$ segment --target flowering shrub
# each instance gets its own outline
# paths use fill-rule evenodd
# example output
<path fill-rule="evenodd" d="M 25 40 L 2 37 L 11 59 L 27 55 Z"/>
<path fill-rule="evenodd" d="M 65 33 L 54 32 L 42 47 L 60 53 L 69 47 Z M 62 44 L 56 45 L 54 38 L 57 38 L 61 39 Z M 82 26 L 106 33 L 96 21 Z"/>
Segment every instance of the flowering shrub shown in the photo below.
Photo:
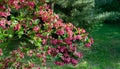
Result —
<path fill-rule="evenodd" d="M 0 0 L 0 43 L 3 44 L 9 42 L 15 42 L 19 41 L 17 45 L 11 49 L 8 48 L 12 48 L 7 43 L 6 46 L 1 45 L 0 48 L 0 68 L 4 69 L 9 68 L 22 69 L 20 68 L 26 69 L 30 69 L 34 67 L 40 69 L 39 64 L 34 61 L 39 60 L 38 62 L 44 66 L 46 66 L 47 60 L 49 60 L 53 61 L 56 65 L 60 65 L 62 66 L 65 64 L 70 64 L 75 65 L 79 63 L 79 59 L 83 56 L 81 52 L 79 52 L 78 47 L 81 46 L 90 47 L 93 42 L 93 40 L 91 37 L 89 40 L 88 35 L 85 30 L 81 28 L 77 28 L 71 23 L 65 23 L 60 19 L 58 15 L 54 13 L 53 12 L 51 9 L 48 8 L 51 7 L 44 2 L 45 1 L 33 0 L 6 0 L 2 1 Z M 14 45 L 14 44 L 15 43 L 11 44 Z"/>

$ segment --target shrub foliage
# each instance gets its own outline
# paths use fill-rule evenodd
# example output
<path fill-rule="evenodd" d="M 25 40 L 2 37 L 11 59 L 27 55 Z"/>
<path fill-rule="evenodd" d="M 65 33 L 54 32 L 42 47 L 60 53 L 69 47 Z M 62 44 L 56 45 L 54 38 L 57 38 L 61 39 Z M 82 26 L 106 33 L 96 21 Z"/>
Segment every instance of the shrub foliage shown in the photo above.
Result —
<path fill-rule="evenodd" d="M 93 40 L 91 37 L 89 40 L 88 35 L 88 33 L 82 28 L 77 28 L 71 23 L 64 23 L 62 19 L 60 19 L 58 15 L 53 12 L 53 10 L 49 9 L 50 6 L 43 0 L 0 0 L 0 68 L 3 69 L 12 68 L 19 69 L 23 68 L 24 69 L 30 69 L 34 67 L 40 69 L 39 64 L 41 64 L 44 66 L 46 66 L 47 61 L 49 60 L 53 62 L 57 65 L 59 65 L 70 64 L 75 65 L 79 63 L 79 59 L 82 58 L 82 53 L 83 52 L 79 51 L 79 47 L 90 47 L 93 42 Z"/>

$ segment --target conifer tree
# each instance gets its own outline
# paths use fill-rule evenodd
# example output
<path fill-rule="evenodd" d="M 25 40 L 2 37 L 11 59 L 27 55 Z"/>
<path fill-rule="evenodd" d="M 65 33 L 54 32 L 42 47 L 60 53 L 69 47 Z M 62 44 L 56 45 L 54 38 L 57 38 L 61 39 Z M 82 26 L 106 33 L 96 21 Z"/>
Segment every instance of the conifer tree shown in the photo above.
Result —
<path fill-rule="evenodd" d="M 59 14 L 60 17 L 64 19 L 65 22 L 70 22 L 74 23 L 74 25 L 84 28 L 88 29 L 92 29 L 94 27 L 98 25 L 98 20 L 95 19 L 95 17 L 97 14 L 96 10 L 95 12 L 94 0 L 46 0 L 49 4 L 50 2 L 50 4 L 56 13 Z"/>

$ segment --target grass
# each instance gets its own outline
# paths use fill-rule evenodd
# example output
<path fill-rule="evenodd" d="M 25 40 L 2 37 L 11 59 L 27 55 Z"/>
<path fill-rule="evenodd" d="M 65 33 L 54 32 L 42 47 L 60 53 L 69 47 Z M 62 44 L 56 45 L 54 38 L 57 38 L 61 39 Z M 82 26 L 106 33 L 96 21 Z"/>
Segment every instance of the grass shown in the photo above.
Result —
<path fill-rule="evenodd" d="M 119 25 L 111 24 L 113 25 L 108 24 L 104 24 L 102 28 L 97 31 L 95 31 L 89 34 L 91 34 L 91 35 L 94 39 L 94 44 L 90 50 L 86 52 L 85 57 L 84 55 L 84 59 L 81 60 L 80 64 L 78 64 L 78 65 L 74 67 L 70 65 L 68 65 L 61 67 L 55 66 L 50 69 L 120 69 L 120 29 Z"/>
<path fill-rule="evenodd" d="M 111 24 L 113 25 L 105 24 L 104 24 L 102 28 L 98 31 L 92 33 L 93 38 L 95 39 L 95 43 L 93 47 L 92 48 L 91 52 L 87 55 L 86 59 L 91 67 L 92 69 L 120 69 L 120 30 L 119 25 Z M 93 66 L 94 68 L 92 68 Z"/>

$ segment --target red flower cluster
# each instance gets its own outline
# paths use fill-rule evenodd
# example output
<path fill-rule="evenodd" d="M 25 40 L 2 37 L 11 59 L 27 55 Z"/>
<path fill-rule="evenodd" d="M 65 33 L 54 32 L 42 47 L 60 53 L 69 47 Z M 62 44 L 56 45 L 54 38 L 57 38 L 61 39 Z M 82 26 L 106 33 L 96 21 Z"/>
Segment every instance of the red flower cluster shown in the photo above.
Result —
<path fill-rule="evenodd" d="M 19 23 L 15 25 L 14 30 L 20 30 L 21 26 Z"/>
<path fill-rule="evenodd" d="M 71 23 L 64 23 L 64 21 L 63 20 L 59 18 L 59 16 L 52 11 L 46 3 L 40 2 L 37 0 L 5 0 L 0 6 L 1 10 L 0 8 L 0 35 L 4 36 L 1 39 L 0 37 L 0 41 L 4 42 L 11 39 L 14 40 L 20 40 L 19 44 L 20 43 L 22 43 L 18 46 L 17 51 L 15 47 L 13 51 L 12 50 L 12 54 L 10 54 L 13 59 L 8 58 L 7 57 L 5 61 L 3 61 L 4 65 L 1 67 L 8 68 L 10 67 L 6 64 L 8 63 L 15 62 L 13 66 L 13 67 L 16 66 L 16 68 L 22 67 L 23 65 L 24 69 L 30 69 L 35 66 L 32 62 L 27 64 L 27 65 L 22 62 L 23 58 L 24 60 L 26 56 L 31 58 L 34 57 L 39 58 L 39 59 L 42 63 L 43 66 L 46 65 L 47 60 L 48 58 L 53 59 L 56 61 L 52 61 L 56 64 L 59 65 L 69 64 L 76 65 L 79 63 L 79 59 L 83 56 L 81 52 L 78 51 L 79 47 L 81 44 L 87 47 L 90 47 L 92 43 L 93 45 L 93 41 L 92 37 L 91 39 L 88 38 L 88 34 L 85 30 L 81 28 L 77 28 Z M 0 57 L 2 54 L 2 50 L 0 47 Z M 15 60 L 17 59 L 21 59 L 19 61 Z M 25 49 L 23 52 L 22 50 L 25 48 Z"/>
<path fill-rule="evenodd" d="M 22 69 L 20 68 L 29 69 L 33 69 L 31 68 L 36 67 L 36 69 L 38 68 L 39 69 L 39 67 L 35 65 L 35 64 L 31 62 L 27 63 L 23 63 L 23 62 L 19 60 L 23 58 L 24 58 L 25 53 L 21 51 L 19 50 L 21 49 L 16 49 L 18 50 L 14 50 L 11 52 L 11 56 L 3 58 L 4 59 L 0 59 L 0 61 L 3 61 L 1 62 L 0 63 L 0 65 L 3 65 L 1 66 L 0 67 L 1 69 L 5 69 L 13 66 L 17 69 Z"/>

